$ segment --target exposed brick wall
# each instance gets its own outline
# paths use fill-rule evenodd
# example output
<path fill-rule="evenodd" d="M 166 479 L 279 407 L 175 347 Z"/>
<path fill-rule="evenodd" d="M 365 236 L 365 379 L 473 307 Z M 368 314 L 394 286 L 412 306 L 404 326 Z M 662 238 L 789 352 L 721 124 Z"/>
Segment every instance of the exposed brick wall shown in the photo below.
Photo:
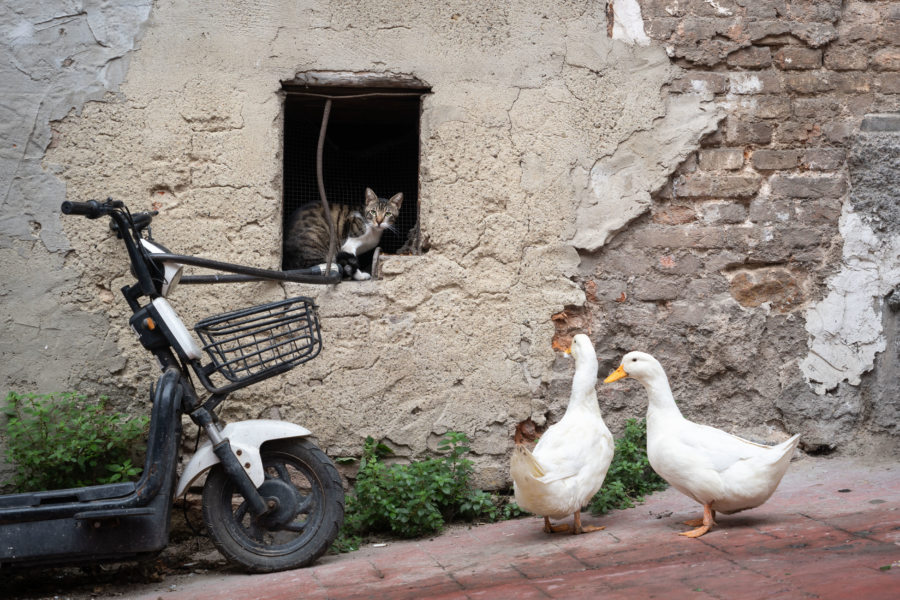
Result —
<path fill-rule="evenodd" d="M 654 200 L 650 213 L 619 234 L 607 247 L 583 258 L 590 271 L 583 283 L 592 289 L 585 312 L 596 316 L 592 325 L 602 358 L 613 368 L 624 351 L 640 348 L 667 358 L 667 369 L 687 414 L 704 412 L 706 422 L 734 425 L 738 429 L 796 430 L 811 419 L 845 419 L 850 428 L 862 425 L 864 409 L 840 415 L 805 408 L 799 415 L 795 398 L 811 394 L 796 365 L 807 352 L 802 309 L 821 298 L 826 278 L 835 271 L 842 247 L 837 225 L 848 190 L 847 161 L 849 146 L 865 114 L 898 110 L 900 103 L 900 3 L 879 1 L 813 1 L 641 0 L 645 29 L 650 37 L 664 45 L 673 61 L 685 70 L 669 89 L 670 94 L 711 94 L 727 113 L 718 131 L 705 139 L 702 148 L 685 162 Z M 633 393 L 603 388 L 606 404 L 630 414 Z M 807 448 L 840 443 L 815 434 L 806 436 Z M 825 406 L 813 398 L 806 405 Z"/>

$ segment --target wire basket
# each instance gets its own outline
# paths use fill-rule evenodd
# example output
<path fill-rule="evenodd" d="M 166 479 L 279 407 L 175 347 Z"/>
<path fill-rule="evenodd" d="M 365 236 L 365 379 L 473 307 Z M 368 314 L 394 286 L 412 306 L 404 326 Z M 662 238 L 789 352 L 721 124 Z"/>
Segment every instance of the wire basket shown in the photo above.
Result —
<path fill-rule="evenodd" d="M 195 330 L 203 342 L 203 348 L 213 361 L 214 370 L 234 384 L 244 384 L 263 379 L 288 370 L 315 357 L 320 351 L 322 344 L 316 306 L 310 298 L 297 297 L 285 300 L 240 310 L 204 319 L 195 325 Z"/>

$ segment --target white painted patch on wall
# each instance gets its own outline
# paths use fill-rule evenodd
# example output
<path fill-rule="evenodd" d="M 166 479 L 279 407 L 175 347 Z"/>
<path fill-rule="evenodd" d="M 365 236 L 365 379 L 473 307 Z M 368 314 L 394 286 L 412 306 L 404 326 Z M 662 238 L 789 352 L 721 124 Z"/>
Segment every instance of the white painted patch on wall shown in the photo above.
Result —
<path fill-rule="evenodd" d="M 650 44 L 650 40 L 644 30 L 644 25 L 640 6 L 637 0 L 613 0 L 613 11 L 614 15 L 613 30 L 612 38 L 633 45 L 646 46 Z"/>
<path fill-rule="evenodd" d="M 730 88 L 731 93 L 738 94 L 752 94 L 761 92 L 763 88 L 762 82 L 757 75 L 737 73 L 732 76 Z"/>
<path fill-rule="evenodd" d="M 839 230 L 844 240 L 841 270 L 828 281 L 829 292 L 825 298 L 806 312 L 806 328 L 809 334 L 809 353 L 799 366 L 811 387 L 820 395 L 844 381 L 857 386 L 863 374 L 873 368 L 876 354 L 886 349 L 886 341 L 883 334 L 881 309 L 882 299 L 900 280 L 900 236 L 882 239 L 845 203 L 839 225 Z"/>
<path fill-rule="evenodd" d="M 716 0 L 705 0 L 706 3 L 713 7 L 716 11 L 718 15 L 725 16 L 733 16 L 733 12 L 729 9 L 721 6 Z"/>

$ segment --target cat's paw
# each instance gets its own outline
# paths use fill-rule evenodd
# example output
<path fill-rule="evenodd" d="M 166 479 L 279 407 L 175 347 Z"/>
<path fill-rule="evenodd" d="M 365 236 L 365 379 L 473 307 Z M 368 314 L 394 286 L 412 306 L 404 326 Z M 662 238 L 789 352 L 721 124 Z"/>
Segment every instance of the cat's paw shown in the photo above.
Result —
<path fill-rule="evenodd" d="M 362 281 L 371 279 L 371 275 L 361 270 L 357 270 L 353 275 L 353 279 L 358 281 Z"/>

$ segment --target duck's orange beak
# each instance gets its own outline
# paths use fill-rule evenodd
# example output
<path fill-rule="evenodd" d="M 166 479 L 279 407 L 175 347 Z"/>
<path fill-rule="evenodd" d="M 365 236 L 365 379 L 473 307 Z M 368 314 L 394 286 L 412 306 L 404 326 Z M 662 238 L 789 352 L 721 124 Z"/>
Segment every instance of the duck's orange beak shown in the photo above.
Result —
<path fill-rule="evenodd" d="M 621 365 L 603 381 L 606 383 L 610 383 L 618 380 L 624 378 L 629 377 L 624 368 L 624 365 Z"/>

